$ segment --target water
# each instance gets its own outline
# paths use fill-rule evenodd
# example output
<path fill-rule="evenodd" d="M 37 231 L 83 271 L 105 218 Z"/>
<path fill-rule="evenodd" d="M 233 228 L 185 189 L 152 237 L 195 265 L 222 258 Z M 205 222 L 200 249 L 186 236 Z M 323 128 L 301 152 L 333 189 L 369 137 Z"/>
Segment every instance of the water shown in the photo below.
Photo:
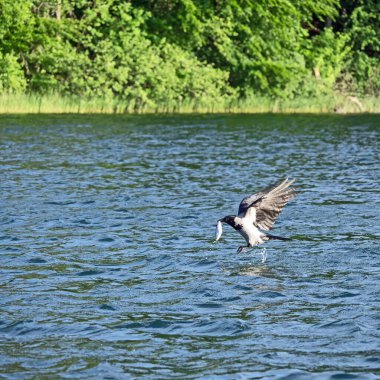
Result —
<path fill-rule="evenodd" d="M 92 379 L 96 378 L 113 379 L 142 378 L 151 379 L 380 379 L 380 271 L 379 116 L 263 116 L 125 117 L 101 116 L 4 116 L 0 119 L 1 189 L 0 210 L 0 377 L 8 379 Z M 221 241 L 213 243 L 216 220 L 236 211 L 242 197 L 286 175 L 297 178 L 298 197 L 286 207 L 275 225 L 274 234 L 293 237 L 291 242 L 273 241 L 266 243 L 266 261 L 262 262 L 262 246 L 239 256 L 234 251 L 245 241 L 226 225 Z"/>

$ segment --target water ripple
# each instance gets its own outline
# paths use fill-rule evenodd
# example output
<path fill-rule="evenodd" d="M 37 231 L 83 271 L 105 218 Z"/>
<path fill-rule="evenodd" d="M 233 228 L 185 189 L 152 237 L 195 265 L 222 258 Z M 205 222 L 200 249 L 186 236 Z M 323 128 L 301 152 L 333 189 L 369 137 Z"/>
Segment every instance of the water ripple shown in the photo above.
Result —
<path fill-rule="evenodd" d="M 29 116 L 6 116 L 0 119 L 1 188 L 0 243 L 0 377 L 12 379 L 29 378 L 56 378 L 239 379 L 366 379 L 373 380 L 379 377 L 380 300 L 379 295 L 379 208 L 378 175 L 380 167 L 379 116 L 302 116 L 298 115 L 164 116 Z M 290 242 L 267 242 L 267 261 L 262 263 L 261 247 L 237 256 L 236 249 L 242 242 L 242 237 L 226 226 L 221 242 L 213 243 L 215 220 L 235 212 L 242 197 L 285 175 L 297 177 L 298 198 L 286 207 L 275 226 L 276 233 L 293 238 Z"/>

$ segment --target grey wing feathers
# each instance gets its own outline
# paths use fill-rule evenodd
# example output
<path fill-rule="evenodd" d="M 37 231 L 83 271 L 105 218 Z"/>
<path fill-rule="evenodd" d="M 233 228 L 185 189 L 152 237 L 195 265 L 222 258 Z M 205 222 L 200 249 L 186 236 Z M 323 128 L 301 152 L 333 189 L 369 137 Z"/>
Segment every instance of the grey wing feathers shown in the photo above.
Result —
<path fill-rule="evenodd" d="M 245 213 L 252 205 L 266 194 L 278 186 L 283 182 L 281 181 L 277 181 L 277 182 L 268 186 L 262 190 L 250 196 L 244 198 L 240 203 L 238 213 L 239 217 L 243 217 Z"/>
<path fill-rule="evenodd" d="M 264 230 L 270 230 L 275 222 L 277 217 L 288 202 L 295 197 L 295 189 L 290 187 L 295 180 L 296 179 L 290 180 L 286 179 L 278 182 L 267 187 L 261 191 L 248 197 L 244 198 L 240 204 L 238 213 L 240 217 L 244 216 L 249 208 L 255 207 L 256 217 L 253 223 L 257 228 Z"/>

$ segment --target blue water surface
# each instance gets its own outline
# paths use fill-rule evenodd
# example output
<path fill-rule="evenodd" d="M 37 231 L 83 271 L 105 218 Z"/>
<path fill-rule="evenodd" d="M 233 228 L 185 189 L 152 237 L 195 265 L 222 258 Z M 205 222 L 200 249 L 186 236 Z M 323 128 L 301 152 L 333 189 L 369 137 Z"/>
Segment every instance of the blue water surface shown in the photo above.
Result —
<path fill-rule="evenodd" d="M 1 116 L 0 124 L 0 379 L 125 379 L 134 378 L 157 379 L 380 379 L 380 190 L 380 116 L 235 115 L 231 116 L 113 116 L 28 115 L 24 116 Z M 227 226 L 220 242 L 213 242 L 216 219 L 236 212 L 239 202 L 245 196 L 285 176 L 295 177 L 298 196 L 286 207 L 275 225 L 274 234 L 291 237 L 291 241 L 271 241 L 265 244 L 267 260 L 262 262 L 262 246 L 240 255 L 235 250 L 244 242 L 241 236 Z"/>

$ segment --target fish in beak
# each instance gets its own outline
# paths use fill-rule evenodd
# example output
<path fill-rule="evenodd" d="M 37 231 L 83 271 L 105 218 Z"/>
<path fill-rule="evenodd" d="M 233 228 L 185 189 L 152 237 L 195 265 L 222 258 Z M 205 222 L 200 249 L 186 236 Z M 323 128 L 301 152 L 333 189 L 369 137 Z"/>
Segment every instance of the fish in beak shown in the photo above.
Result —
<path fill-rule="evenodd" d="M 222 235 L 222 223 L 219 219 L 216 226 L 215 237 L 215 241 L 218 241 Z"/>

